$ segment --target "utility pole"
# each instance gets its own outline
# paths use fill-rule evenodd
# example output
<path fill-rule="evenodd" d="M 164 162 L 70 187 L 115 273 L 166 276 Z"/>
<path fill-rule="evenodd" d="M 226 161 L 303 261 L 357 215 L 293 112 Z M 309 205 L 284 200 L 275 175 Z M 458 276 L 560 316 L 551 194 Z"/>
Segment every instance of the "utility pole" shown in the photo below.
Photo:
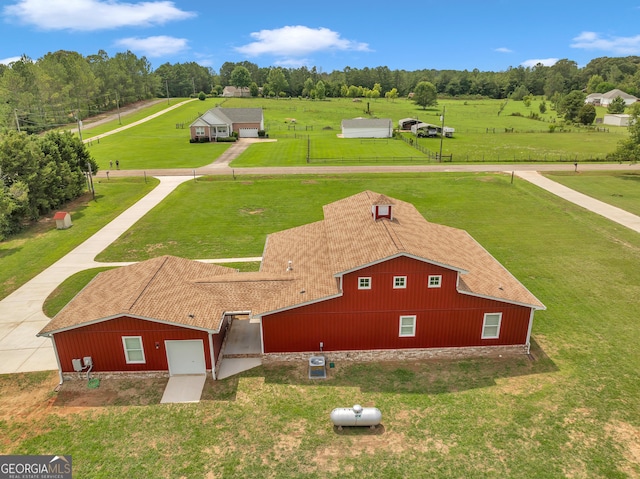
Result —
<path fill-rule="evenodd" d="M 78 132 L 81 143 L 83 141 L 82 132 L 82 122 L 80 118 L 80 112 L 78 109 L 76 117 L 78 126 Z"/>
<path fill-rule="evenodd" d="M 444 135 L 444 127 L 445 113 L 446 107 L 443 106 L 443 112 L 441 118 L 442 123 L 441 128 L 440 150 L 439 155 L 439 162 L 442 162 L 443 141 Z"/>
<path fill-rule="evenodd" d="M 123 124 L 121 122 L 120 110 L 119 105 L 119 96 L 117 91 L 115 92 L 116 96 L 116 102 L 118 115 L 119 125 Z"/>
<path fill-rule="evenodd" d="M 169 80 L 165 79 L 166 93 L 167 99 L 167 103 L 170 104 L 169 98 L 168 81 Z"/>
<path fill-rule="evenodd" d="M 93 183 L 92 174 L 91 164 L 88 162 L 87 161 L 88 175 L 88 181 L 90 184 L 90 189 L 92 193 L 93 197 L 94 201 L 95 199 L 95 191 Z"/>
<path fill-rule="evenodd" d="M 17 113 L 17 109 L 14 109 L 15 123 L 16 121 L 17 131 L 20 132 L 21 132 L 19 121 Z"/>

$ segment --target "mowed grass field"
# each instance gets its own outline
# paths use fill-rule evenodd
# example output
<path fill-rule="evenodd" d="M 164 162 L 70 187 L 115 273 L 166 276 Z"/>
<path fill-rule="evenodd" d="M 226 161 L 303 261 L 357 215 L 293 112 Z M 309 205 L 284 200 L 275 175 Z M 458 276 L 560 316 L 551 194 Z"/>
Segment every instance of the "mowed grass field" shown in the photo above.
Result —
<path fill-rule="evenodd" d="M 548 306 L 546 311 L 535 314 L 533 358 L 364 364 L 338 363 L 327 381 L 308 381 L 304 364 L 261 367 L 227 380 L 207 383 L 201 404 L 158 405 L 164 382 L 104 380 L 98 390 L 87 390 L 81 383 L 65 384 L 60 393 L 51 393 L 57 376 L 41 373 L 0 377 L 0 453 L 72 454 L 77 477 L 307 477 L 311 478 L 364 477 L 378 478 L 421 477 L 517 478 L 598 477 L 639 477 L 640 393 L 637 319 L 640 315 L 640 238 L 635 233 L 559 199 L 523 181 L 500 175 L 451 173 L 446 174 L 309 177 L 256 177 L 240 181 L 218 178 L 186 183 L 105 253 L 111 259 L 141 259 L 167 253 L 192 257 L 256 255 L 262 251 L 265 233 L 321 219 L 322 205 L 367 188 L 414 203 L 428 220 L 466 229 Z M 331 409 L 356 404 L 381 408 L 384 423 L 380 429 L 336 432 L 328 419 Z M 191 227 L 191 236 L 181 233 Z"/>
<path fill-rule="evenodd" d="M 618 172 L 579 171 L 578 173 L 572 172 L 557 172 L 543 173 L 549 178 L 568 187 L 634 214 L 640 216 L 640 173 L 631 171 L 622 173 Z"/>
<path fill-rule="evenodd" d="M 53 219 L 54 211 L 23 232 L 0 243 L 0 299 L 4 298 L 86 240 L 155 187 L 160 182 L 154 178 L 135 177 L 131 178 L 93 179 L 96 193 L 95 201 L 89 193 L 65 206 L 61 209 L 70 213 L 74 225 L 66 230 L 57 230 Z"/>
<path fill-rule="evenodd" d="M 212 163 L 229 147 L 231 143 L 190 144 L 189 124 L 199 116 L 217 105 L 221 100 L 208 99 L 204 101 L 193 101 L 144 123 L 92 142 L 88 146 L 90 153 L 98 163 L 100 170 L 116 169 L 116 161 L 120 161 L 120 169 L 135 169 L 198 168 Z M 88 131 L 85 135 L 94 136 L 101 132 L 112 130 L 118 127 L 117 120 Z M 132 118 L 139 119 L 162 110 L 160 103 L 136 113 Z M 171 99 L 172 105 L 185 99 Z M 165 103 L 164 107 L 170 106 Z"/>
<path fill-rule="evenodd" d="M 452 155 L 452 162 L 514 162 L 603 161 L 616 147 L 618 142 L 628 134 L 625 128 L 607 126 L 605 131 L 569 126 L 549 134 L 549 126 L 558 122 L 555 111 L 548 110 L 544 115 L 539 114 L 539 99 L 526 108 L 522 102 L 499 100 L 440 100 L 437 107 L 424 109 L 405 99 L 389 101 L 383 99 L 355 102 L 350 99 L 332 99 L 325 101 L 235 98 L 225 101 L 224 107 L 263 107 L 265 114 L 265 127 L 271 138 L 279 139 L 277 143 L 252 146 L 231 164 L 235 167 L 252 166 L 283 166 L 307 164 L 307 156 L 312 164 L 410 164 L 419 161 L 425 163 L 433 162 L 440 149 L 440 138 L 413 139 L 426 151 L 421 151 L 398 140 L 378 141 L 339 138 L 342 120 L 357 117 L 391 118 L 395 128 L 401 118 L 418 118 L 426 123 L 441 124 L 440 116 L 445 109 L 445 124 L 457 129 L 453 138 L 444 138 L 442 156 Z M 529 113 L 538 113 L 541 120 L 528 119 Z M 598 117 L 604 116 L 604 109 L 598 109 Z M 366 113 L 368 103 L 371 114 Z M 408 138 L 413 138 L 412 134 L 404 134 Z"/>
<path fill-rule="evenodd" d="M 357 102 L 343 98 L 320 101 L 297 99 L 280 100 L 256 98 L 213 98 L 202 101 L 194 101 L 141 125 L 91 143 L 89 149 L 102 170 L 109 170 L 109 162 L 119 161 L 122 169 L 200 168 L 212 163 L 229 147 L 228 143 L 189 144 L 188 125 L 205 111 L 218 105 L 231 108 L 250 107 L 264 107 L 265 128 L 271 138 L 279 141 L 253 145 L 232 163 L 232 167 L 308 165 L 307 160 L 312 164 L 400 164 L 433 163 L 440 149 L 440 138 L 414 139 L 412 134 L 403 134 L 423 149 L 418 149 L 399 140 L 378 141 L 340 138 L 342 120 L 357 117 L 392 118 L 394 128 L 400 118 L 414 117 L 428 123 L 440 124 L 440 116 L 445 108 L 445 123 L 457 129 L 453 138 L 446 138 L 442 143 L 443 156 L 452 155 L 452 162 L 546 162 L 603 161 L 627 134 L 626 128 L 608 126 L 605 132 L 572 126 L 549 134 L 549 125 L 558 120 L 554 111 L 549 110 L 537 120 L 528 119 L 530 113 L 538 113 L 539 100 L 533 101 L 528 109 L 521 101 L 489 100 L 440 100 L 438 106 L 424 110 L 406 99 L 386 100 L 382 99 Z M 124 124 L 160 110 L 168 105 L 159 103 L 123 119 Z M 91 136 L 118 127 L 117 120 L 90 130 L 84 136 Z M 598 109 L 598 117 L 604 116 L 604 109 Z M 173 105 L 183 99 L 171 99 Z"/>

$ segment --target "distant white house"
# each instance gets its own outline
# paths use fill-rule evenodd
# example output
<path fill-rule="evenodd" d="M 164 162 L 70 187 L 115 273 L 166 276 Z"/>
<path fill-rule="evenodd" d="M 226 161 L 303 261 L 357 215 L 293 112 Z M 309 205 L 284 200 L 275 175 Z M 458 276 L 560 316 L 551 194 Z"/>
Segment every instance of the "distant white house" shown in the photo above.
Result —
<path fill-rule="evenodd" d="M 605 93 L 593 93 L 588 95 L 585 100 L 585 103 L 592 104 L 598 106 L 608 107 L 615 98 L 620 97 L 625 101 L 625 105 L 628 106 L 638 101 L 638 98 L 623 91 L 618 89 L 614 89 L 610 91 Z"/>
<path fill-rule="evenodd" d="M 355 118 L 357 119 L 342 120 L 342 132 L 343 138 L 388 138 L 392 137 L 393 131 L 392 119 L 377 119 Z"/>
<path fill-rule="evenodd" d="M 236 132 L 240 138 L 257 138 L 260 130 L 264 130 L 264 123 L 263 110 L 260 108 L 223 108 L 217 107 L 207 111 L 190 125 L 190 135 L 192 141 L 214 141 L 218 138 L 223 138 L 231 136 L 232 132 Z"/>
<path fill-rule="evenodd" d="M 629 126 L 630 120 L 631 115 L 627 114 L 605 114 L 603 120 L 603 124 L 615 126 L 620 126 L 624 127 Z"/>
<path fill-rule="evenodd" d="M 234 86 L 227 86 L 223 88 L 222 97 L 251 97 L 250 90 L 248 87 L 243 87 L 239 88 Z"/>

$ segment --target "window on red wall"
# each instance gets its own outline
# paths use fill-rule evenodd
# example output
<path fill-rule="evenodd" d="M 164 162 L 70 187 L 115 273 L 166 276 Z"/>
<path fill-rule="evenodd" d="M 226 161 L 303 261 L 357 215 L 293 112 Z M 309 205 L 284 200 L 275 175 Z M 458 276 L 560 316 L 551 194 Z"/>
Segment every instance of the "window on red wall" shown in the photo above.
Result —
<path fill-rule="evenodd" d="M 405 276 L 394 276 L 393 281 L 393 288 L 396 289 L 401 289 L 406 288 L 407 282 L 407 277 Z"/>
<path fill-rule="evenodd" d="M 371 277 L 359 277 L 358 280 L 358 289 L 371 289 Z"/>
<path fill-rule="evenodd" d="M 429 275 L 428 280 L 428 287 L 431 288 L 440 288 L 442 283 L 442 276 L 440 275 Z"/>
<path fill-rule="evenodd" d="M 484 315 L 482 334 L 481 339 L 495 339 L 499 338 L 502 313 L 488 313 Z"/>
<path fill-rule="evenodd" d="M 399 337 L 414 337 L 416 328 L 416 315 L 408 315 L 406 316 L 400 316 L 399 325 Z"/>
<path fill-rule="evenodd" d="M 144 351 L 142 343 L 142 336 L 123 336 L 122 339 L 124 350 L 126 362 L 128 364 L 144 364 L 145 362 Z"/>

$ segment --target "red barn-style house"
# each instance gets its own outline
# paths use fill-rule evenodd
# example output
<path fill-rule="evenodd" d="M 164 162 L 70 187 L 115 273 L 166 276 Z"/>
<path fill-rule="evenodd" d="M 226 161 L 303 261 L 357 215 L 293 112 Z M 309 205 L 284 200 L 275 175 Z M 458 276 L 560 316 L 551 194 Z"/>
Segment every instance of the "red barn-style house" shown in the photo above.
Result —
<path fill-rule="evenodd" d="M 528 353 L 534 312 L 546 307 L 465 231 L 429 222 L 409 203 L 366 191 L 324 206 L 324 220 L 268 235 L 259 272 L 241 273 L 229 268 L 168 256 L 161 257 L 101 273 L 39 333 L 52 338 L 62 374 L 73 373 L 73 359 L 91 356 L 94 371 L 163 371 L 173 375 L 212 371 L 213 378 L 221 360 L 226 330 L 236 317 L 251 316 L 251 321 L 259 322 L 263 361 L 313 356 L 321 351 L 332 359 L 372 359 Z"/>

